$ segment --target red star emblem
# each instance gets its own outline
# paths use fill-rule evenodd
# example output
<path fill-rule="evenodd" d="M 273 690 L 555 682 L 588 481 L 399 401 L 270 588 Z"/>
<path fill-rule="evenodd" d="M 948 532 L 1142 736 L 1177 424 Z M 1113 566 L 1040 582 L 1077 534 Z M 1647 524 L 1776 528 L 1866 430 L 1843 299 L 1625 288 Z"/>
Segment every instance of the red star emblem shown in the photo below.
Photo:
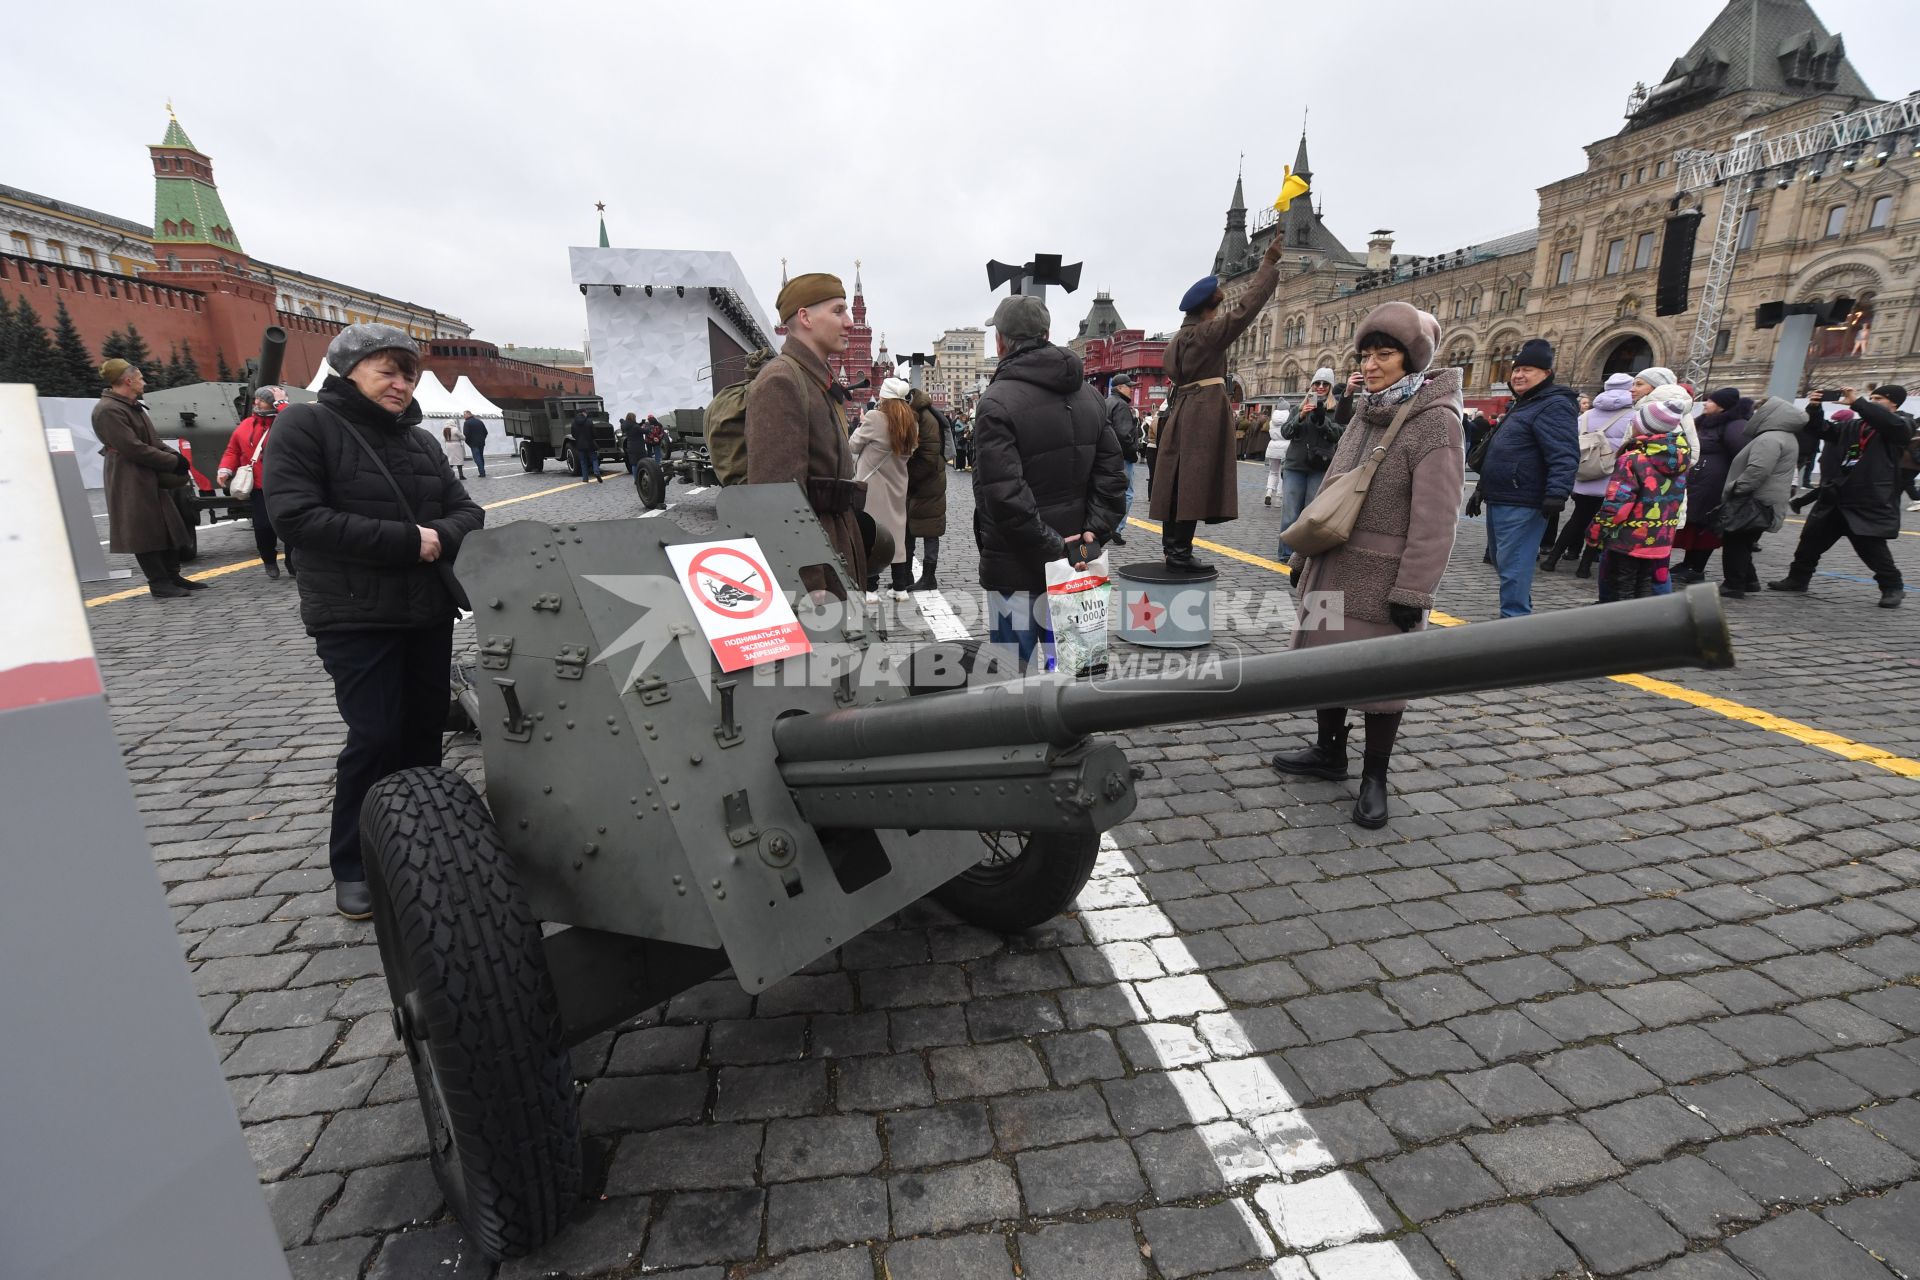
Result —
<path fill-rule="evenodd" d="M 1166 612 L 1165 608 L 1152 603 L 1144 593 L 1128 601 L 1127 608 L 1130 628 L 1157 632 L 1158 623 Z"/>

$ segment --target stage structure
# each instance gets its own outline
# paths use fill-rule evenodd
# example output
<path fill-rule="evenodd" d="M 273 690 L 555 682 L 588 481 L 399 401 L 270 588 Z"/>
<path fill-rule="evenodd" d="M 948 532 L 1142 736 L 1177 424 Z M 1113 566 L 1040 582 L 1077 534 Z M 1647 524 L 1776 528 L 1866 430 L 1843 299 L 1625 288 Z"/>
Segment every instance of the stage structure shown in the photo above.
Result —
<path fill-rule="evenodd" d="M 704 407 L 717 389 L 745 377 L 745 355 L 758 347 L 777 348 L 773 326 L 731 252 L 573 246 L 570 250 L 572 277 L 585 299 L 596 389 L 616 421 L 626 413 L 663 415 L 674 409 Z"/>

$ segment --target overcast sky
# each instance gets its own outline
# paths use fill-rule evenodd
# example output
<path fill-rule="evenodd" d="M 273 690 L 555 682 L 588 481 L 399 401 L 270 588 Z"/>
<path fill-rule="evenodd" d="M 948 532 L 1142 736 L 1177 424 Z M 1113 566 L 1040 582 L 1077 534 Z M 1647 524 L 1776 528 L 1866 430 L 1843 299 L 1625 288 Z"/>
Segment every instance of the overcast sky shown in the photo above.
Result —
<path fill-rule="evenodd" d="M 1130 327 L 1171 328 L 1179 294 L 1210 267 L 1242 150 L 1250 206 L 1271 202 L 1297 144 L 1305 108 L 1316 196 L 1334 233 L 1359 252 L 1373 227 L 1394 228 L 1399 252 L 1437 253 L 1536 225 L 1537 186 L 1584 169 L 1583 145 L 1617 131 L 1634 81 L 1656 82 L 1722 8 L 1720 0 L 1379 1 L 1350 9 L 1300 3 L 1146 3 L 786 4 L 526 3 L 153 6 L 101 0 L 81 14 L 42 4 L 16 11 L 0 61 L 0 99 L 10 124 L 0 181 L 144 222 L 153 208 L 146 144 L 160 140 L 169 96 L 193 141 L 209 155 L 242 244 L 258 257 L 452 312 L 493 342 L 578 347 L 586 324 L 565 247 L 596 243 L 595 201 L 603 200 L 614 245 L 731 250 L 771 313 L 783 256 L 794 270 L 863 271 L 871 318 L 898 354 L 924 348 L 944 327 L 980 324 L 992 309 L 983 263 L 1057 251 L 1086 264 L 1080 292 L 1052 295 L 1055 340 L 1070 338 L 1098 289 L 1109 289 Z M 1888 99 L 1909 91 L 1920 7 L 1905 0 L 1815 0 L 1873 92 Z"/>

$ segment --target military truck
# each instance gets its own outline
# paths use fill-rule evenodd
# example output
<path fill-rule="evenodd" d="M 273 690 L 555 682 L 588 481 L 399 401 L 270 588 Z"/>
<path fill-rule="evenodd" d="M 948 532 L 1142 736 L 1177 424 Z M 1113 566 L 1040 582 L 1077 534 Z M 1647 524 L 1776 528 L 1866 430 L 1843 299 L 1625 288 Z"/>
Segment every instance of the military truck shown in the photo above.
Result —
<path fill-rule="evenodd" d="M 636 486 L 644 511 L 666 505 L 667 486 L 674 478 L 689 486 L 717 486 L 721 483 L 714 470 L 704 432 L 704 408 L 672 410 L 658 419 L 667 433 L 663 460 L 657 461 L 647 457 L 637 459 L 634 468 Z"/>
<path fill-rule="evenodd" d="M 512 400 L 500 401 L 506 435 L 519 441 L 517 449 L 524 472 L 542 472 L 547 458 L 558 458 L 569 473 L 580 476 L 581 467 L 571 435 L 571 422 L 576 412 L 584 409 L 592 424 L 596 453 L 601 462 L 625 465 L 620 437 L 609 417 L 603 399 L 597 396 L 561 396 L 535 400 Z"/>
<path fill-rule="evenodd" d="M 197 533 L 203 514 L 208 520 L 250 518 L 249 499 L 233 499 L 217 488 L 215 478 L 225 447 L 241 420 L 250 414 L 252 397 L 258 387 L 280 383 L 287 339 L 284 329 L 276 325 L 265 328 L 260 359 L 247 362 L 242 381 L 209 381 L 145 393 L 143 399 L 160 439 L 189 458 L 191 484 L 169 491 L 189 529 L 190 544 L 181 554 L 187 561 L 197 557 Z M 318 397 L 305 389 L 285 387 L 288 403 L 310 403 Z"/>

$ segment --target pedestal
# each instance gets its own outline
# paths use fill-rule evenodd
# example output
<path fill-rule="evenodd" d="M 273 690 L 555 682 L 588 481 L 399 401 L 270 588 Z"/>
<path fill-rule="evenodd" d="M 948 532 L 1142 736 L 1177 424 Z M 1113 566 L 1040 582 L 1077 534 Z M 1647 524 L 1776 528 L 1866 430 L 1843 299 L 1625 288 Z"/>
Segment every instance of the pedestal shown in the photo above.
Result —
<path fill-rule="evenodd" d="M 1116 605 L 1119 638 L 1142 647 L 1177 649 L 1200 647 L 1211 643 L 1213 595 L 1219 573 L 1211 568 L 1193 572 L 1174 570 L 1157 560 L 1119 567 L 1112 576 L 1119 595 Z"/>

